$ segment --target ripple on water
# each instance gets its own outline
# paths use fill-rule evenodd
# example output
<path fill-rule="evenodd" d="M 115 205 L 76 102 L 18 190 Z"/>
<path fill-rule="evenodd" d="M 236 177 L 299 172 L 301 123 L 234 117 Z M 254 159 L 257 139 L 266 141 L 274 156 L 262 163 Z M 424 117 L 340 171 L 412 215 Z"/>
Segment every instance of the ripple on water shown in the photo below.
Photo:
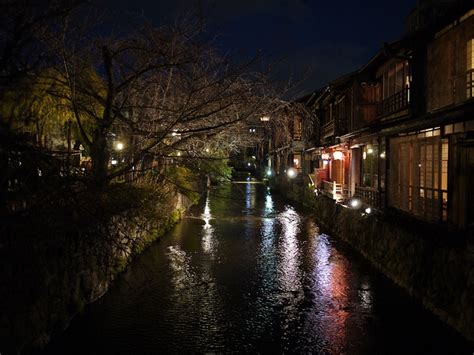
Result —
<path fill-rule="evenodd" d="M 407 301 L 400 307 L 401 296 L 393 297 L 397 289 L 380 283 L 373 270 L 361 264 L 327 235 L 322 233 L 311 218 L 303 218 L 299 211 L 253 184 L 225 187 L 216 195 L 208 194 L 197 212 L 185 219 L 171 235 L 153 246 L 142 257 L 137 259 L 113 289 L 70 329 L 56 353 L 68 353 L 71 348 L 81 353 L 110 353 L 266 352 L 311 353 L 383 353 L 397 342 L 400 333 L 407 342 L 417 343 L 421 330 L 438 323 Z M 430 329 L 436 336 L 425 335 L 422 341 L 426 344 L 437 341 L 451 346 L 438 349 L 450 349 L 459 339 L 446 336 L 447 332 L 439 326 Z M 393 327 L 400 322 L 405 322 L 406 327 Z M 391 307 L 382 307 L 383 302 L 389 303 Z"/>

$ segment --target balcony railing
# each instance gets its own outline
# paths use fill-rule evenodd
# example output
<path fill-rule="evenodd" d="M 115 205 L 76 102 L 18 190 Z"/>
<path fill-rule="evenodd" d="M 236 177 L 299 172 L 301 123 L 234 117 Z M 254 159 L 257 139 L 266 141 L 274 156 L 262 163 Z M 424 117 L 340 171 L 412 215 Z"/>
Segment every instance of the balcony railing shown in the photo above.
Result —
<path fill-rule="evenodd" d="M 381 191 L 375 188 L 356 186 L 354 196 L 361 199 L 363 202 L 371 206 L 378 208 L 383 208 L 384 206 L 384 192 Z"/>
<path fill-rule="evenodd" d="M 448 199 L 448 191 L 446 190 L 410 185 L 398 184 L 390 193 L 390 198 L 391 204 L 395 207 L 415 215 L 429 221 L 447 221 Z"/>
<path fill-rule="evenodd" d="M 322 138 L 327 138 L 334 135 L 335 133 L 335 122 L 336 121 L 332 120 L 322 126 L 321 128 L 321 132 Z"/>
<path fill-rule="evenodd" d="M 322 192 L 327 196 L 337 201 L 340 201 L 345 199 L 348 195 L 348 190 L 347 185 L 343 184 L 340 184 L 333 181 L 322 181 Z"/>
<path fill-rule="evenodd" d="M 382 103 L 381 115 L 385 116 L 402 110 L 408 107 L 410 99 L 409 87 L 405 87 L 400 91 L 389 97 L 383 100 Z"/>

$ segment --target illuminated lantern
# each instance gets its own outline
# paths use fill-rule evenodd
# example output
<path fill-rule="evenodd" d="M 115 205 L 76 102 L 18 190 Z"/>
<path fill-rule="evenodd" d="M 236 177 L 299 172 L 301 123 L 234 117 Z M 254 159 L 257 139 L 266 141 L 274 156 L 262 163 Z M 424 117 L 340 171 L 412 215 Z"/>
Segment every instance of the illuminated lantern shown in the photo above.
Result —
<path fill-rule="evenodd" d="M 343 153 L 339 151 L 335 151 L 333 154 L 334 161 L 335 160 L 342 160 L 344 155 L 343 154 Z"/>

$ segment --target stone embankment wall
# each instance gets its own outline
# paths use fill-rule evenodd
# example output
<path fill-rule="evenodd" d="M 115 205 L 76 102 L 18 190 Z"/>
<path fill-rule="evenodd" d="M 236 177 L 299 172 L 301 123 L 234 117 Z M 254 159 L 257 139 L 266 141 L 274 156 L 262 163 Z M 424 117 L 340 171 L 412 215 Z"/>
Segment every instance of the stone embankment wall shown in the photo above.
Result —
<path fill-rule="evenodd" d="M 470 340 L 474 342 L 474 243 L 472 236 L 429 225 L 423 226 L 401 215 L 389 212 L 384 214 L 375 212 L 367 215 L 363 211 L 345 207 L 324 196 L 316 196 L 313 190 L 298 184 L 279 183 L 277 190 L 312 210 L 321 226 L 348 243 L 357 250 L 387 276 L 413 296 L 421 300 L 424 306 L 460 332 Z"/>
<path fill-rule="evenodd" d="M 124 269 L 134 256 L 138 254 L 148 245 L 172 228 L 181 217 L 182 213 L 192 204 L 188 198 L 176 192 L 166 203 L 166 208 L 158 208 L 160 215 L 155 217 L 146 210 L 125 211 L 110 218 L 108 224 L 92 223 L 90 228 L 77 228 L 73 226 L 65 231 L 56 229 L 53 225 L 50 230 L 59 236 L 50 239 L 43 237 L 32 241 L 30 236 L 23 242 L 15 240 L 8 245 L 0 245 L 0 255 L 3 264 L 1 272 L 0 299 L 2 306 L 0 317 L 0 353 L 20 352 L 44 347 L 54 335 L 63 331 L 75 315 L 82 311 L 86 305 L 96 300 L 106 293 L 116 276 Z M 83 219 L 70 217 L 72 221 L 76 220 L 83 225 L 89 223 Z M 16 227 L 14 231 L 21 234 L 21 230 Z M 29 233 L 31 228 L 25 226 L 25 230 Z"/>

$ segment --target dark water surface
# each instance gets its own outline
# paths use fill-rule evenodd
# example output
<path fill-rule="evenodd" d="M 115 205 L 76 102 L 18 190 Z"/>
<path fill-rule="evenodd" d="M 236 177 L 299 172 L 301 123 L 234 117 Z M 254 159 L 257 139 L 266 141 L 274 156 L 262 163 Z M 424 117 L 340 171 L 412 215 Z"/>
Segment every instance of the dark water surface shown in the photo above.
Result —
<path fill-rule="evenodd" d="M 138 257 L 107 294 L 73 321 L 69 329 L 50 344 L 48 352 L 62 354 L 225 352 L 348 353 L 410 353 L 473 354 L 469 344 L 376 271 L 338 239 L 320 232 L 313 216 L 286 203 L 279 197 L 268 193 L 262 184 L 234 184 L 214 190 L 171 233 Z"/>

